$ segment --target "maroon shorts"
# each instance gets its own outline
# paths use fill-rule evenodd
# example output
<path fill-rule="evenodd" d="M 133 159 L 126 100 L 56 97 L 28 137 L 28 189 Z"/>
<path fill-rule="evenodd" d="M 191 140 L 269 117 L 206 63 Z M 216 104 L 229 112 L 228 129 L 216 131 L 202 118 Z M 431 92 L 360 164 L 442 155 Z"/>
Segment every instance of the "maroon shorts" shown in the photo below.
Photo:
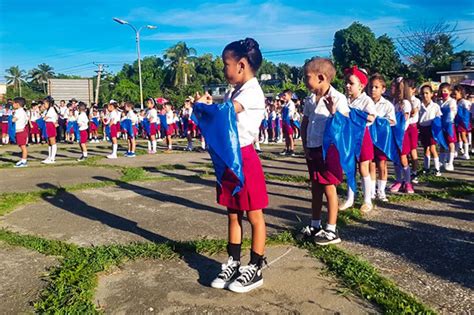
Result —
<path fill-rule="evenodd" d="M 283 135 L 286 136 L 292 136 L 294 132 L 292 127 L 291 124 L 289 124 L 285 122 L 283 122 L 282 125 Z"/>
<path fill-rule="evenodd" d="M 18 146 L 20 146 L 27 145 L 29 136 L 28 129 L 26 126 L 24 130 L 20 132 L 16 132 L 16 142 Z"/>
<path fill-rule="evenodd" d="M 388 159 L 385 153 L 379 149 L 374 145 L 374 159 L 376 162 L 383 161 L 387 161 Z"/>
<path fill-rule="evenodd" d="M 416 150 L 418 146 L 418 129 L 417 124 L 410 124 L 406 132 L 408 132 L 410 150 Z"/>
<path fill-rule="evenodd" d="M 187 130 L 190 131 L 195 131 L 196 129 L 196 124 L 191 120 L 189 120 L 188 123 Z"/>
<path fill-rule="evenodd" d="M 443 132 L 444 135 L 447 143 L 449 144 L 450 143 L 456 143 L 457 141 L 456 131 L 455 128 L 454 124 L 452 125 L 453 131 L 452 130 L 453 136 L 450 136 L 447 132 Z"/>
<path fill-rule="evenodd" d="M 420 139 L 421 143 L 424 148 L 428 147 L 432 145 L 436 145 L 437 143 L 433 137 L 432 134 L 431 124 L 430 126 L 420 126 L 419 131 L 420 129 Z"/>
<path fill-rule="evenodd" d="M 120 127 L 118 123 L 116 124 L 110 125 L 110 137 L 113 138 L 117 138 L 118 132 Z"/>
<path fill-rule="evenodd" d="M 1 125 L 1 130 L 2 134 L 8 134 L 8 123 L 6 123 L 2 122 Z"/>
<path fill-rule="evenodd" d="M 225 172 L 222 179 L 222 186 L 217 185 L 217 202 L 222 205 L 230 209 L 245 211 L 249 211 L 263 209 L 268 206 L 268 198 L 264 175 L 260 160 L 252 144 L 241 148 L 243 164 L 243 171 L 245 180 L 244 185 L 239 192 L 232 196 L 232 193 L 238 182 L 238 179 L 228 168 Z"/>
<path fill-rule="evenodd" d="M 40 134 L 40 131 L 37 123 L 35 122 L 31 122 L 30 134 Z"/>
<path fill-rule="evenodd" d="M 46 133 L 48 138 L 56 138 L 57 134 L 57 132 L 55 124 L 52 122 L 46 122 Z"/>
<path fill-rule="evenodd" d="M 171 124 L 167 126 L 166 132 L 166 136 L 169 136 L 173 135 L 174 131 L 174 127 L 173 124 Z"/>
<path fill-rule="evenodd" d="M 88 130 L 82 130 L 78 133 L 80 133 L 80 144 L 82 144 L 87 143 L 88 139 Z"/>
<path fill-rule="evenodd" d="M 134 135 L 133 133 L 133 136 L 134 138 L 138 136 L 138 129 L 136 125 L 133 125 L 132 127 Z"/>
<path fill-rule="evenodd" d="M 456 128 L 458 133 L 466 133 L 471 132 L 472 126 L 471 122 L 469 122 L 469 124 L 468 128 L 465 128 L 464 124 L 459 124 Z"/>
<path fill-rule="evenodd" d="M 406 130 L 404 134 L 404 136 L 402 146 L 402 151 L 401 149 L 400 155 L 406 155 L 410 154 L 411 150 L 410 141 L 408 130 Z"/>
<path fill-rule="evenodd" d="M 156 136 L 158 130 L 157 126 L 158 125 L 154 123 L 150 123 L 150 134 L 149 132 L 148 136 Z"/>
<path fill-rule="evenodd" d="M 313 148 L 309 148 L 309 154 L 312 160 L 307 160 L 307 164 L 310 178 L 310 180 L 324 185 L 338 185 L 342 182 L 343 178 L 343 173 L 342 168 L 340 164 L 339 155 L 338 151 L 334 145 L 331 145 L 328 150 L 326 155 L 326 159 L 324 161 L 323 156 L 322 147 Z"/>
<path fill-rule="evenodd" d="M 91 133 L 94 132 L 98 131 L 98 128 L 95 123 L 91 122 L 89 124 L 89 130 Z"/>
<path fill-rule="evenodd" d="M 366 127 L 365 130 L 362 143 L 361 150 L 359 158 L 359 162 L 370 161 L 374 160 L 374 147 L 368 127 Z"/>

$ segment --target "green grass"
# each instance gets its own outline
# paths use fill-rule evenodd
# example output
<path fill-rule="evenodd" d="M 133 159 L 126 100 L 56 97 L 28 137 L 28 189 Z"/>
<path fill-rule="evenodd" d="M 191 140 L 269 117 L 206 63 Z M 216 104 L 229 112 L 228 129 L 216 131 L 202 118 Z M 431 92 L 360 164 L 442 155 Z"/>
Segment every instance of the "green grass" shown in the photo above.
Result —
<path fill-rule="evenodd" d="M 277 175 L 265 173 L 265 179 L 268 180 L 274 180 L 286 182 L 301 183 L 309 183 L 309 180 L 307 176 L 293 175 Z"/>
<path fill-rule="evenodd" d="M 136 243 L 128 245 L 115 245 L 91 247 L 81 247 L 54 240 L 47 240 L 36 236 L 24 235 L 0 229 L 0 240 L 14 246 L 21 246 L 48 255 L 61 256 L 60 265 L 50 271 L 48 285 L 41 295 L 40 300 L 34 304 L 37 313 L 69 313 L 74 314 L 85 313 L 89 314 L 100 313 L 93 302 L 93 298 L 97 282 L 97 273 L 105 271 L 112 266 L 131 260 L 142 258 L 155 259 L 174 259 L 193 252 L 212 255 L 226 251 L 226 240 L 205 239 L 185 242 L 153 243 Z M 379 306 L 386 314 L 434 314 L 434 312 L 410 295 L 400 290 L 393 282 L 382 276 L 368 263 L 336 247 L 316 247 L 310 244 L 296 243 L 291 233 L 287 231 L 271 236 L 267 240 L 267 246 L 280 245 L 290 245 L 299 246 L 307 250 L 309 254 L 325 263 L 329 271 L 339 278 L 343 283 L 355 293 Z M 250 242 L 247 238 L 243 243 L 243 248 L 250 248 Z"/>

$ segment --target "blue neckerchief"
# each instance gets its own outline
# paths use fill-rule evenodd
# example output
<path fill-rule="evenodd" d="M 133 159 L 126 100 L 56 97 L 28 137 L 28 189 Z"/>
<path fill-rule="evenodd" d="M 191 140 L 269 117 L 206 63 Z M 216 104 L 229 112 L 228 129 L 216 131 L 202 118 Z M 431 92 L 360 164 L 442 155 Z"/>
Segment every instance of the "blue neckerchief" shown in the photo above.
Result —
<path fill-rule="evenodd" d="M 449 134 L 450 137 L 454 137 L 453 123 L 450 119 L 451 110 L 449 106 L 444 106 L 446 107 L 441 107 L 442 116 L 441 119 L 443 131 Z"/>
<path fill-rule="evenodd" d="M 9 139 L 11 143 L 16 143 L 16 123 L 12 121 L 13 117 L 14 116 L 10 115 L 8 117 L 8 131 Z"/>
<path fill-rule="evenodd" d="M 431 130 L 433 138 L 436 142 L 446 150 L 448 149 L 448 144 L 447 144 L 444 136 L 441 116 L 440 118 L 439 116 L 434 118 L 431 124 Z"/>
<path fill-rule="evenodd" d="M 73 124 L 73 128 L 76 140 L 80 142 L 80 134 L 79 127 L 77 121 L 74 121 Z"/>
<path fill-rule="evenodd" d="M 150 127 L 150 123 L 148 119 L 146 118 L 144 118 L 142 122 L 142 126 L 145 131 L 148 134 L 146 135 L 150 135 L 151 131 Z"/>
<path fill-rule="evenodd" d="M 389 119 L 381 117 L 376 117 L 375 121 L 369 128 L 372 140 L 374 145 L 386 155 L 394 164 L 399 165 L 400 163 L 399 156 L 395 139 L 391 128 Z"/>
<path fill-rule="evenodd" d="M 92 122 L 97 126 L 95 127 L 99 127 L 99 119 L 97 117 L 93 117 L 92 120 Z"/>
<path fill-rule="evenodd" d="M 395 126 L 392 126 L 392 132 L 395 139 L 395 142 L 399 150 L 402 151 L 404 135 L 405 135 L 405 126 L 406 124 L 405 113 L 397 110 L 396 115 L 396 120 L 397 122 Z"/>
<path fill-rule="evenodd" d="M 456 117 L 455 116 L 455 121 L 456 125 L 464 127 L 466 129 L 468 129 L 470 120 L 470 113 L 466 108 L 462 106 L 458 106 L 458 109 Z"/>
<path fill-rule="evenodd" d="M 133 125 L 131 119 L 125 119 L 121 121 L 121 126 L 122 130 L 125 130 L 129 137 L 134 138 L 135 136 L 133 129 Z"/>
<path fill-rule="evenodd" d="M 243 163 L 241 153 L 236 120 L 236 115 L 233 103 L 230 101 L 222 104 L 216 104 L 208 105 L 201 103 L 195 103 L 193 110 L 194 121 L 199 123 L 200 130 L 206 141 L 213 164 L 218 184 L 221 185 L 224 173 L 227 168 L 233 172 L 239 180 L 239 184 L 234 189 L 232 194 L 234 195 L 240 191 L 244 184 Z"/>

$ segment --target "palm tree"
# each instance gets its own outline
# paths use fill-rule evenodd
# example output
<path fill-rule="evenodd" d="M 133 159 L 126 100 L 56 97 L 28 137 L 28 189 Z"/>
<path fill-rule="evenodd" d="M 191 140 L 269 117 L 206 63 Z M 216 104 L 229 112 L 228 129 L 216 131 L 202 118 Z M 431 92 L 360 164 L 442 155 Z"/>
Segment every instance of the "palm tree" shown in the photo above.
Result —
<path fill-rule="evenodd" d="M 164 57 L 167 63 L 169 68 L 172 72 L 173 86 L 186 85 L 190 71 L 189 65 L 192 64 L 193 57 L 192 56 L 196 55 L 196 50 L 193 48 L 187 46 L 185 42 L 178 42 L 177 44 L 169 48 L 165 52 Z"/>
<path fill-rule="evenodd" d="M 42 85 L 44 93 L 47 94 L 47 90 L 46 87 L 48 80 L 54 76 L 53 68 L 50 66 L 44 63 L 40 64 L 38 67 L 32 70 L 31 70 L 29 75 L 31 79 L 40 85 Z"/>
<path fill-rule="evenodd" d="M 19 96 L 21 96 L 21 82 L 24 81 L 25 77 L 26 74 L 24 70 L 20 70 L 18 66 L 13 66 L 5 70 L 7 74 L 6 76 L 5 74 L 5 79 L 7 80 L 7 84 L 12 84 L 14 88 L 14 91 L 16 88 L 19 92 Z"/>

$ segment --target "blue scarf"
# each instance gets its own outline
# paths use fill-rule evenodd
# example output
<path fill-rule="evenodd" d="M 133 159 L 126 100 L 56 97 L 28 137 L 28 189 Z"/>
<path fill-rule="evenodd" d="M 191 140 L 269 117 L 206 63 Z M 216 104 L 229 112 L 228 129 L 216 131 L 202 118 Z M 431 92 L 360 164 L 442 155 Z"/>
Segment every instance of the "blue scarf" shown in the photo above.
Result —
<path fill-rule="evenodd" d="M 375 121 L 369 128 L 372 140 L 374 145 L 386 155 L 394 164 L 399 165 L 400 163 L 399 156 L 396 143 L 389 120 L 385 118 L 381 117 L 376 117 Z"/>
<path fill-rule="evenodd" d="M 38 126 L 39 130 L 40 128 L 41 135 L 43 139 L 48 139 L 47 131 L 46 128 L 46 124 L 43 118 L 38 118 L 36 122 Z"/>
<path fill-rule="evenodd" d="M 283 108 L 282 106 L 282 119 L 285 123 L 289 125 L 291 121 L 289 110 L 289 108 L 288 106 L 284 106 Z"/>
<path fill-rule="evenodd" d="M 436 142 L 446 150 L 448 150 L 448 145 L 444 136 L 441 117 L 437 117 L 435 118 L 434 118 L 431 124 L 431 130 L 433 138 Z"/>
<path fill-rule="evenodd" d="M 466 108 L 462 106 L 458 106 L 458 110 L 457 114 L 455 118 L 455 122 L 457 126 L 461 126 L 465 128 L 466 130 L 469 126 L 470 118 L 470 113 Z"/>
<path fill-rule="evenodd" d="M 239 184 L 234 189 L 232 194 L 234 195 L 240 191 L 244 184 L 243 163 L 241 153 L 236 120 L 236 115 L 233 103 L 229 101 L 223 104 L 216 104 L 208 105 L 201 103 L 196 103 L 193 108 L 193 120 L 198 124 L 202 134 L 204 137 L 209 148 L 209 152 L 212 160 L 218 184 L 221 185 L 223 176 L 227 168 L 231 170 L 239 180 Z"/>
<path fill-rule="evenodd" d="M 9 139 L 11 143 L 16 143 L 16 123 L 12 121 L 13 117 L 14 116 L 10 115 L 8 117 L 8 131 Z"/>
<path fill-rule="evenodd" d="M 95 127 L 99 127 L 99 119 L 97 117 L 93 117 L 92 120 L 92 122 L 97 126 Z"/>
<path fill-rule="evenodd" d="M 396 114 L 396 121 L 397 121 L 396 125 L 392 127 L 393 136 L 394 136 L 396 144 L 401 153 L 402 150 L 404 136 L 405 134 L 405 127 L 406 123 L 405 114 L 404 112 L 397 111 Z"/>
<path fill-rule="evenodd" d="M 135 136 L 133 129 L 133 125 L 131 119 L 123 119 L 125 120 L 121 121 L 121 126 L 122 130 L 125 130 L 129 137 L 134 138 Z"/>
<path fill-rule="evenodd" d="M 444 132 L 448 133 L 450 137 L 454 137 L 453 123 L 450 119 L 450 116 L 451 110 L 449 106 L 444 106 L 446 107 L 441 107 L 442 116 L 441 118 L 442 128 Z"/>

